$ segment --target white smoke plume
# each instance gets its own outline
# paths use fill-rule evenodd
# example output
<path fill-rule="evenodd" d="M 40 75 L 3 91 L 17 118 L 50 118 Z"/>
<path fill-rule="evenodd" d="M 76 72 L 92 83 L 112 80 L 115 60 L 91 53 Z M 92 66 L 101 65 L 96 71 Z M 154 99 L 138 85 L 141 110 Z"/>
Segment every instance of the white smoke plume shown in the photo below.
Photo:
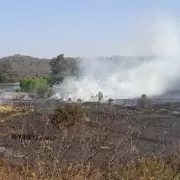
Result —
<path fill-rule="evenodd" d="M 58 98 L 63 93 L 67 93 L 68 97 L 75 99 L 80 98 L 84 100 L 88 100 L 92 99 L 91 96 L 97 94 L 100 90 L 106 98 L 120 99 L 123 98 L 134 98 L 144 93 L 150 96 L 161 94 L 170 89 L 176 88 L 177 82 L 180 78 L 180 29 L 178 21 L 163 15 L 149 20 L 145 19 L 145 23 L 141 23 L 137 29 L 132 29 L 132 33 L 127 35 L 124 39 L 120 48 L 119 53 L 128 57 L 102 59 L 104 58 L 98 58 L 82 59 L 80 64 L 81 74 L 81 79 L 67 78 L 63 84 L 55 88 Z M 143 61 L 137 57 L 142 56 L 146 57 L 144 61 Z"/>

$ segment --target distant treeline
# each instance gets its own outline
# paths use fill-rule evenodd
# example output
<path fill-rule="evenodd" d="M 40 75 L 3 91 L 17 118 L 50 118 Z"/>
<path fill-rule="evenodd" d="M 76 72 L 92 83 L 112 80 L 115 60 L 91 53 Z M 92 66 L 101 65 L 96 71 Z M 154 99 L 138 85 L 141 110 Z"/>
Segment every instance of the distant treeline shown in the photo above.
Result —
<path fill-rule="evenodd" d="M 28 56 L 17 55 L 6 57 L 0 59 L 0 83 L 10 83 L 19 82 L 21 78 L 28 77 L 47 76 L 45 75 L 56 74 L 54 75 L 60 74 L 66 76 L 73 76 L 77 74 L 78 70 L 78 66 L 77 64 L 78 58 L 65 57 L 63 56 L 65 55 L 61 54 L 60 55 L 54 58 L 50 59 L 43 59 L 35 58 Z"/>
<path fill-rule="evenodd" d="M 82 58 L 66 57 L 63 55 L 65 54 L 61 54 L 56 57 L 51 59 L 36 58 L 30 56 L 16 55 L 0 58 L 0 83 L 10 83 L 19 82 L 20 79 L 24 77 L 31 77 L 44 76 L 52 74 L 60 74 L 64 76 L 78 76 L 79 72 L 79 67 L 78 69 L 79 62 Z M 124 62 L 130 61 L 129 66 L 133 66 L 133 63 L 137 64 L 150 59 L 153 59 L 153 57 L 140 57 L 116 56 L 112 56 L 110 57 L 98 57 L 98 60 L 101 61 L 105 62 L 110 60 L 113 64 L 118 65 Z"/>

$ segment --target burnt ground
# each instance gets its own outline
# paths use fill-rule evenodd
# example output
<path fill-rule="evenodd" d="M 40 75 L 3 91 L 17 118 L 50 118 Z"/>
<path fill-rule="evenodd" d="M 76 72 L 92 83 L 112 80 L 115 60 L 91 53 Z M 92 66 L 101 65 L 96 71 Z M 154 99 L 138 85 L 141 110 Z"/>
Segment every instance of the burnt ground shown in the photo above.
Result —
<path fill-rule="evenodd" d="M 58 156 L 61 160 L 66 161 L 81 160 L 90 158 L 92 161 L 99 162 L 110 160 L 113 156 L 115 162 L 119 162 L 133 159 L 142 156 L 159 156 L 170 153 L 179 143 L 180 135 L 180 118 L 178 115 L 174 116 L 171 112 L 165 112 L 159 111 L 160 107 L 148 112 L 142 109 L 135 110 L 122 108 L 121 106 L 99 107 L 97 106 L 88 108 L 87 104 L 86 110 L 87 114 L 85 120 L 72 126 L 67 128 L 62 125 L 59 130 L 50 123 L 51 115 L 50 117 L 51 112 L 49 108 L 37 106 L 34 112 L 30 111 L 21 115 L 12 117 L 0 124 L 0 130 L 1 134 L 0 141 L 1 146 L 13 151 L 17 154 L 24 155 L 24 158 L 30 162 L 34 161 L 37 157 L 39 155 L 48 159 Z M 178 105 L 173 107 L 178 110 Z M 49 151 L 52 156 L 48 155 Z M 4 155 L 6 153 L 0 153 Z"/>

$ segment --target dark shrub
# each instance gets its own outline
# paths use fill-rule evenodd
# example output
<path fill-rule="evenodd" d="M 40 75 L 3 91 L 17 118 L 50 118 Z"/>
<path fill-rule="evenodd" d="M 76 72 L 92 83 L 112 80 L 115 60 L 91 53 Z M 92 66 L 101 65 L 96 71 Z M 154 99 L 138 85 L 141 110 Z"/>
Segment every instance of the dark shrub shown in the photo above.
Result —
<path fill-rule="evenodd" d="M 61 106 L 59 105 L 55 110 L 53 115 L 52 116 L 51 120 L 52 124 L 54 124 L 58 129 L 61 125 L 69 127 L 70 126 L 74 125 L 79 122 L 82 121 L 83 117 L 83 113 L 81 107 L 81 106 L 73 104 L 65 104 L 65 106 Z"/>

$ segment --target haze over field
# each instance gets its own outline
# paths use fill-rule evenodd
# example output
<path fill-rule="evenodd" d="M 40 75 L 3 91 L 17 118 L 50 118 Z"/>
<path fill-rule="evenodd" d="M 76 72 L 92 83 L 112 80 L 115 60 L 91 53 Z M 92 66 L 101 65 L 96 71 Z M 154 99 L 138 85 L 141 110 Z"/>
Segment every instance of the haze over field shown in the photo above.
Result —
<path fill-rule="evenodd" d="M 97 58 L 82 59 L 79 64 L 81 72 L 81 78 L 78 79 L 67 77 L 63 84 L 55 88 L 58 96 L 63 92 L 73 99 L 78 98 L 89 100 L 92 95 L 96 95 L 100 91 L 104 93 L 105 99 L 110 98 L 116 99 L 129 97 L 133 98 L 142 94 L 145 93 L 150 96 L 162 94 L 168 90 L 178 88 L 177 81 L 179 84 L 180 70 L 180 30 L 179 21 L 178 21 L 172 17 L 165 15 L 159 15 L 155 17 L 145 18 L 133 28 L 131 30 L 124 39 L 120 48 L 120 53 L 133 57 L 138 57 L 136 58 L 125 58 L 125 60 L 112 58 L 107 59 Z M 138 56 L 149 57 L 143 61 Z"/>

